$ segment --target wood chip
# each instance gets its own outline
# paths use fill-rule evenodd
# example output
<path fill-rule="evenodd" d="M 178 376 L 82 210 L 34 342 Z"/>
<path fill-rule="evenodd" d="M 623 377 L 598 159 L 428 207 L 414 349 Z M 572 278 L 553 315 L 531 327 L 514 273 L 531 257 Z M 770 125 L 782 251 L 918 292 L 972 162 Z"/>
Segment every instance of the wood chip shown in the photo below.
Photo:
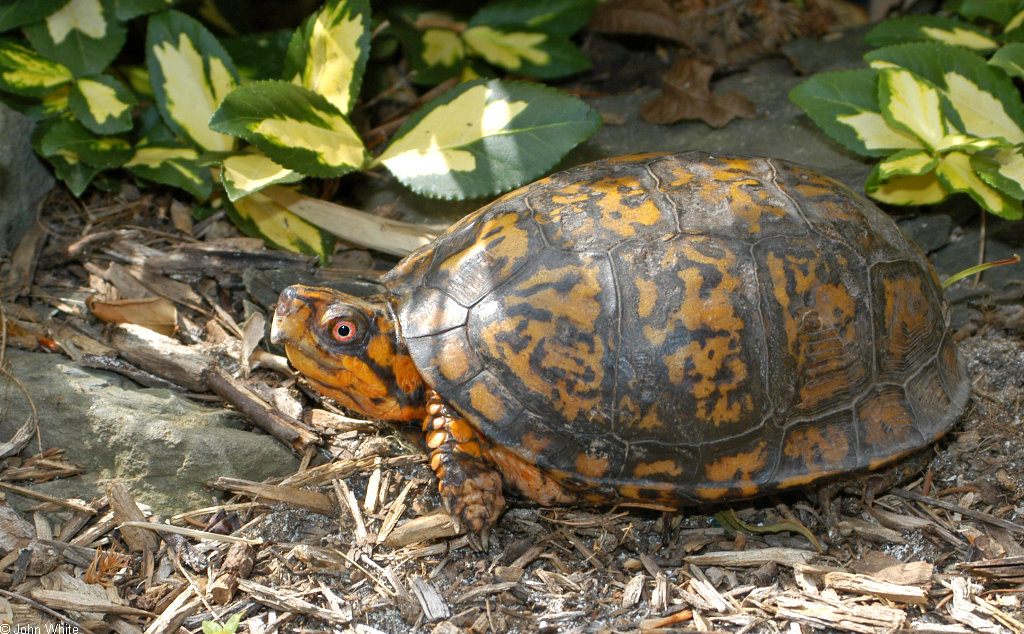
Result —
<path fill-rule="evenodd" d="M 832 572 L 823 576 L 826 586 L 842 591 L 864 595 L 868 595 L 898 603 L 919 604 L 927 603 L 928 597 L 928 589 L 912 585 L 901 585 L 879 580 L 867 575 L 841 572 Z"/>
<path fill-rule="evenodd" d="M 684 557 L 685 561 L 693 565 L 706 566 L 711 565 L 741 567 L 758 567 L 770 562 L 792 567 L 798 564 L 805 564 L 811 561 L 818 555 L 814 551 L 780 547 L 771 547 L 762 549 L 738 551 L 719 551 L 696 555 L 691 555 Z"/>
<path fill-rule="evenodd" d="M 620 604 L 622 608 L 629 608 L 637 604 L 641 598 L 645 583 L 645 576 L 641 573 L 633 576 L 626 585 L 623 591 L 623 595 Z"/>
<path fill-rule="evenodd" d="M 222 477 L 215 482 L 215 487 L 267 500 L 285 503 L 298 507 L 306 508 L 327 515 L 335 515 L 335 506 L 330 497 L 320 492 L 288 486 L 272 485 L 234 478 Z"/>
<path fill-rule="evenodd" d="M 121 525 L 121 535 L 132 552 L 155 552 L 159 544 L 159 539 L 151 532 L 129 525 L 122 525 L 126 522 L 146 522 L 146 516 L 138 506 L 133 497 L 123 482 L 107 482 L 106 493 L 116 522 Z"/>
<path fill-rule="evenodd" d="M 410 579 L 410 584 L 413 594 L 419 603 L 424 613 L 424 618 L 427 622 L 449 618 L 451 612 L 443 597 L 433 585 L 417 575 L 413 575 Z"/>
<path fill-rule="evenodd" d="M 458 534 L 450 517 L 445 511 L 415 518 L 395 527 L 383 541 L 384 545 L 399 548 L 417 543 L 426 542 L 452 537 Z"/>
<path fill-rule="evenodd" d="M 791 592 L 784 592 L 769 598 L 778 618 L 790 619 L 817 627 L 864 634 L 888 634 L 904 626 L 906 619 L 904 611 L 879 604 L 864 604 L 834 600 L 820 596 Z"/>

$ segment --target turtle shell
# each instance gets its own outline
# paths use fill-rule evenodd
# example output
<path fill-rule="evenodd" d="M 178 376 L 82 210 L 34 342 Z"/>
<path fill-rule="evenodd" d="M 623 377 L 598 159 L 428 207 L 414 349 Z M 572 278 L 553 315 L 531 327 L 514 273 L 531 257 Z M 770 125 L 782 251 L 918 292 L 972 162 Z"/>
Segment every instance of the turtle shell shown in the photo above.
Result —
<path fill-rule="evenodd" d="M 460 221 L 433 243 L 404 259 L 383 281 L 393 296 L 401 333 L 422 376 L 493 444 L 554 476 L 564 487 L 594 501 L 641 500 L 676 505 L 743 498 L 883 464 L 934 441 L 954 423 L 969 398 L 969 380 L 949 328 L 949 308 L 930 263 L 882 211 L 835 180 L 783 161 L 692 153 L 627 156 L 576 167 L 512 192 Z"/>

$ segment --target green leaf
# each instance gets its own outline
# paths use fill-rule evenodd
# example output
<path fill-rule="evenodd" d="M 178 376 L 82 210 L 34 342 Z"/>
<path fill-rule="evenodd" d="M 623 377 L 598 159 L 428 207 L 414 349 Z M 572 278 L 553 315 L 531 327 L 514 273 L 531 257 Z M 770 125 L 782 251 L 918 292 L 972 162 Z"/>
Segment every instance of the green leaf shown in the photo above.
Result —
<path fill-rule="evenodd" d="M 920 176 L 933 170 L 938 162 L 938 158 L 929 152 L 920 150 L 905 150 L 896 153 L 879 163 L 877 167 L 878 179 L 888 180 L 894 176 L 903 175 Z"/>
<path fill-rule="evenodd" d="M 532 83 L 479 80 L 459 85 L 447 91 L 415 113 L 396 133 L 392 142 L 376 162 L 384 164 L 398 179 L 418 193 L 441 198 L 471 198 L 499 193 L 532 180 L 548 170 L 570 149 L 590 136 L 600 127 L 601 119 L 592 109 L 577 99 L 553 89 Z"/>
<path fill-rule="evenodd" d="M 913 135 L 929 150 L 935 150 L 943 145 L 943 141 L 950 131 L 946 118 L 943 116 L 939 91 L 931 84 L 907 70 L 886 68 L 879 71 L 879 102 L 883 116 L 889 125 Z"/>
<path fill-rule="evenodd" d="M 243 81 L 251 81 L 271 79 L 280 79 L 283 75 L 284 62 L 292 32 L 287 30 L 247 34 L 227 39 L 222 39 L 222 43 L 232 59 L 236 61 L 237 70 Z"/>
<path fill-rule="evenodd" d="M 324 262 L 333 249 L 334 236 L 319 229 L 272 200 L 262 193 L 256 193 L 233 201 L 225 202 L 225 210 L 232 221 L 241 231 L 253 237 L 258 237 L 279 248 L 292 251 L 316 255 Z"/>
<path fill-rule="evenodd" d="M 111 136 L 97 136 L 79 122 L 69 119 L 60 119 L 50 126 L 39 140 L 38 150 L 40 154 L 47 157 L 62 156 L 76 162 L 80 162 L 92 168 L 107 169 L 121 166 L 131 158 L 133 153 L 132 147 L 125 139 Z"/>
<path fill-rule="evenodd" d="M 222 100 L 237 84 L 237 73 L 229 56 L 214 36 L 195 20 L 177 11 L 169 11 L 152 16 L 149 20 L 146 42 L 146 57 L 153 91 L 157 104 L 166 123 L 177 133 L 202 149 L 210 151 L 230 151 L 234 149 L 234 138 L 210 130 L 209 120 Z"/>
<path fill-rule="evenodd" d="M 983 18 L 1001 25 L 1007 25 L 1020 9 L 1020 3 L 1016 0 L 962 0 L 958 2 L 951 2 L 949 7 L 961 15 L 968 18 Z"/>
<path fill-rule="evenodd" d="M 230 200 L 234 201 L 274 184 L 297 182 L 302 179 L 302 174 L 290 170 L 279 165 L 261 153 L 246 153 L 229 157 L 223 160 L 221 178 Z"/>
<path fill-rule="evenodd" d="M 148 180 L 182 189 L 199 199 L 206 199 L 211 195 L 213 184 L 209 166 L 205 165 L 196 149 L 180 142 L 167 141 L 157 144 L 137 144 L 133 157 L 123 165 L 135 175 Z"/>
<path fill-rule="evenodd" d="M 880 157 L 885 156 L 896 150 L 921 147 L 920 142 L 912 136 L 890 126 L 882 116 L 878 102 L 878 72 L 867 69 L 858 69 L 816 75 L 793 88 L 788 97 L 806 112 L 810 118 L 832 138 L 847 148 L 864 156 Z"/>
<path fill-rule="evenodd" d="M 566 38 L 582 28 L 590 18 L 600 0 L 501 0 L 487 4 L 469 20 L 469 26 L 488 25 L 508 32 L 513 27 L 542 32 Z"/>
<path fill-rule="evenodd" d="M 79 79 L 73 86 L 69 95 L 69 106 L 72 113 L 90 130 L 99 134 L 111 134 L 130 130 L 132 126 L 131 110 L 138 100 L 125 85 L 110 76 L 97 75 Z"/>
<path fill-rule="evenodd" d="M 1003 45 L 989 60 L 989 64 L 993 65 L 1000 68 L 1010 76 L 1015 77 L 1019 79 L 1024 78 L 1024 43 L 1018 42 Z"/>
<path fill-rule="evenodd" d="M 524 75 L 544 79 L 557 78 L 588 69 L 590 65 L 589 61 L 567 37 L 553 35 L 540 31 L 503 31 L 484 25 L 468 28 L 461 36 L 465 44 L 491 64 Z"/>
<path fill-rule="evenodd" d="M 63 6 L 69 0 L 0 0 L 0 32 L 5 31 L 39 21 Z"/>
<path fill-rule="evenodd" d="M 176 3 L 176 0 L 117 0 L 116 15 L 118 19 L 126 22 L 139 16 L 169 9 Z"/>
<path fill-rule="evenodd" d="M 126 40 L 126 30 L 114 15 L 114 0 L 70 0 L 66 5 L 46 17 L 43 21 L 27 26 L 24 31 L 34 49 L 40 54 L 69 68 L 76 77 L 100 74 L 117 57 Z"/>
<path fill-rule="evenodd" d="M 403 15 L 392 15 L 390 30 L 400 42 L 404 50 L 406 59 L 414 72 L 411 78 L 416 84 L 435 85 L 459 74 L 466 61 L 466 48 L 459 33 L 448 28 L 431 27 L 421 30 L 414 27 Z"/>
<path fill-rule="evenodd" d="M 210 121 L 211 129 L 241 137 L 260 148 L 267 156 L 284 167 L 315 177 L 334 177 L 362 167 L 366 160 L 366 152 L 360 137 L 342 113 L 321 95 L 297 85 L 282 81 L 264 81 L 245 85 L 233 91 L 227 96 Z"/>
<path fill-rule="evenodd" d="M 67 67 L 39 55 L 34 51 L 10 39 L 0 39 L 0 89 L 22 96 L 32 97 L 44 95 L 63 85 L 70 83 L 73 79 L 71 72 Z"/>
<path fill-rule="evenodd" d="M 368 0 L 329 0 L 319 12 L 309 17 L 294 34 L 289 44 L 285 67 L 284 78 L 322 95 L 342 113 L 347 115 L 358 96 L 370 49 L 370 10 Z"/>
<path fill-rule="evenodd" d="M 989 51 L 998 47 L 998 42 L 982 29 L 958 19 L 935 15 L 922 15 L 886 19 L 875 26 L 863 39 L 867 44 L 877 47 L 902 44 L 918 41 L 936 41 L 977 51 Z"/>
<path fill-rule="evenodd" d="M 978 154 L 971 157 L 971 164 L 974 169 L 985 182 L 998 189 L 1009 197 L 1020 200 L 1024 199 L 1024 150 L 1016 148 L 999 151 L 993 155 Z"/>
<path fill-rule="evenodd" d="M 99 169 L 88 166 L 81 162 L 73 152 L 67 151 L 60 151 L 48 156 L 42 151 L 42 141 L 57 124 L 61 123 L 62 119 L 49 119 L 38 122 L 30 140 L 37 154 L 44 157 L 54 169 L 55 175 L 66 184 L 74 196 L 80 197 L 94 177 L 99 173 Z"/>
<path fill-rule="evenodd" d="M 1005 29 L 999 38 L 1005 42 L 1019 41 L 1024 40 L 1024 10 L 1018 10 L 1005 24 Z"/>
<path fill-rule="evenodd" d="M 947 117 L 956 128 L 968 134 L 980 137 L 1002 137 L 1013 143 L 1024 143 L 1024 107 L 1018 90 L 1006 74 L 988 64 L 984 58 L 963 48 L 936 43 L 915 43 L 883 48 L 868 53 L 864 58 L 875 68 L 898 66 L 911 71 L 939 88 L 948 104 L 944 109 Z"/>
<path fill-rule="evenodd" d="M 980 205 L 995 215 L 1008 219 L 1019 219 L 1022 214 L 1021 201 L 1010 198 L 997 189 L 992 187 L 975 171 L 971 161 L 971 156 L 961 152 L 951 152 L 943 157 L 936 169 L 936 174 L 948 191 L 966 193 Z"/>
<path fill-rule="evenodd" d="M 921 205 L 938 203 L 945 199 L 949 193 L 933 171 L 921 175 L 897 176 L 884 180 L 881 177 L 879 168 L 877 165 L 865 183 L 865 190 L 868 195 L 875 199 L 886 203 L 898 205 Z"/>

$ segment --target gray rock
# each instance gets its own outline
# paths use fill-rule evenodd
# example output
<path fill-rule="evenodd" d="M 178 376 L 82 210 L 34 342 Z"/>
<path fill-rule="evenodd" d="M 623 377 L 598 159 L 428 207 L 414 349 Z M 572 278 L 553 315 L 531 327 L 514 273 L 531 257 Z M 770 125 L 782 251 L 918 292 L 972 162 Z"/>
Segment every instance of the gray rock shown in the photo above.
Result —
<path fill-rule="evenodd" d="M 38 202 L 54 185 L 54 178 L 38 159 L 30 146 L 30 138 L 33 125 L 31 120 L 0 103 L 0 254 L 11 251 L 33 222 Z"/>
<path fill-rule="evenodd" d="M 64 449 L 69 460 L 86 466 L 82 476 L 39 484 L 33 487 L 50 495 L 88 499 L 103 495 L 103 484 L 112 479 L 124 481 L 138 500 L 150 505 L 156 512 L 171 514 L 209 504 L 212 493 L 203 489 L 222 475 L 257 480 L 294 472 L 299 462 L 288 449 L 269 436 L 245 430 L 243 421 L 227 410 L 204 407 L 166 390 L 144 389 L 116 374 L 82 368 L 64 357 L 7 349 L 11 373 L 29 389 L 38 414 L 43 448 L 55 447 Z M 24 395 L 13 386 L 7 390 L 11 408 L 0 412 L 0 433 L 6 441 L 31 413 Z"/>

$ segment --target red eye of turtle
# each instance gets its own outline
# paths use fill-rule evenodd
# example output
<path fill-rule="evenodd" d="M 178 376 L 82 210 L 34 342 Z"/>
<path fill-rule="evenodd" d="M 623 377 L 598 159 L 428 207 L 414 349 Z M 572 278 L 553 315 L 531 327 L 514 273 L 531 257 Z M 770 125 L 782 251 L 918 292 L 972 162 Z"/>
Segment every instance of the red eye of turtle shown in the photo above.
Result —
<path fill-rule="evenodd" d="M 332 335 L 335 340 L 341 343 L 346 343 L 352 341 L 355 337 L 357 333 L 356 325 L 352 321 L 344 320 L 339 320 L 332 326 Z"/>

